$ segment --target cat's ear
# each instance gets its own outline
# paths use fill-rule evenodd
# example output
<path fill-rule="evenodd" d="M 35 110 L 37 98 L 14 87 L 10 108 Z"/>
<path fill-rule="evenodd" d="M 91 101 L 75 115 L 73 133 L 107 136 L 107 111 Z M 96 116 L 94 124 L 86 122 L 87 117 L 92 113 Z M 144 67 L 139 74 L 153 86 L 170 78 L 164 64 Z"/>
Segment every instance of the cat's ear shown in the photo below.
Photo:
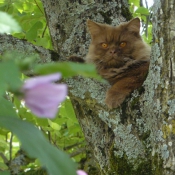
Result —
<path fill-rule="evenodd" d="M 128 30 L 132 32 L 139 33 L 140 31 L 140 19 L 139 18 L 136 18 L 132 19 L 132 20 L 128 22 L 127 27 Z"/>
<path fill-rule="evenodd" d="M 100 23 L 97 23 L 88 19 L 87 22 L 87 26 L 89 31 L 91 35 L 91 36 L 95 36 L 95 35 L 99 34 L 102 29 L 102 28 Z"/>

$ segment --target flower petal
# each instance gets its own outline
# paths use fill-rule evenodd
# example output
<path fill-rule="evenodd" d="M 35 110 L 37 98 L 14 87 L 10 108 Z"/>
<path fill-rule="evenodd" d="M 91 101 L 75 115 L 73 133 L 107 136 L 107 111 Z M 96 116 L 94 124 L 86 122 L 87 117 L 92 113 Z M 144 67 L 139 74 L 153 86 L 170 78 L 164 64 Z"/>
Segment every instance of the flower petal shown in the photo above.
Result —
<path fill-rule="evenodd" d="M 82 170 L 77 170 L 77 175 L 89 175 L 87 173 Z"/>
<path fill-rule="evenodd" d="M 35 86 L 39 84 L 43 84 L 59 80 L 61 78 L 61 74 L 59 73 L 54 73 L 56 74 L 52 74 L 44 76 L 40 76 L 33 78 L 27 79 L 24 84 L 23 88 L 24 90 L 27 89 L 33 88 Z"/>
<path fill-rule="evenodd" d="M 44 84 L 38 85 L 32 88 L 25 91 L 25 102 L 26 106 L 30 108 L 33 113 L 40 117 L 46 117 L 51 118 L 55 117 L 56 114 L 58 110 L 58 105 L 66 98 L 67 94 L 67 85 L 63 84 L 55 84 L 47 83 L 49 84 Z"/>

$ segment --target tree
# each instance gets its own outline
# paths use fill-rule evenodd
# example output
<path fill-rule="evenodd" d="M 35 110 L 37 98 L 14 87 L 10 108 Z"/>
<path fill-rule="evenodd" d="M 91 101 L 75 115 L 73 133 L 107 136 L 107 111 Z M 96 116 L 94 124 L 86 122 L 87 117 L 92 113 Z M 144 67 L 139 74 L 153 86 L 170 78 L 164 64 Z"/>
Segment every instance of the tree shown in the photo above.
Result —
<path fill-rule="evenodd" d="M 78 120 L 80 124 L 87 142 L 89 150 L 96 163 L 95 167 L 100 171 L 95 171 L 91 166 L 88 174 L 105 175 L 109 174 L 136 175 L 161 175 L 174 174 L 174 133 L 174 111 L 174 52 L 175 47 L 174 38 L 174 10 L 175 2 L 171 0 L 167 2 L 164 0 L 155 2 L 152 15 L 153 29 L 152 53 L 150 67 L 148 75 L 143 87 L 131 94 L 122 105 L 120 108 L 109 110 L 104 103 L 104 97 L 108 85 L 93 79 L 78 76 L 65 80 L 69 87 L 69 94 Z M 51 0 L 53 1 L 42 0 L 47 21 L 51 37 L 54 52 L 32 45 L 21 40 L 18 40 L 9 36 L 0 36 L 1 44 L 2 48 L 13 48 L 14 44 L 20 50 L 26 50 L 30 52 L 38 52 L 40 56 L 37 62 L 62 61 L 66 61 L 66 58 L 75 54 L 85 57 L 90 38 L 86 30 L 86 19 L 90 18 L 96 21 L 115 25 L 122 21 L 130 20 L 132 17 L 126 0 L 114 1 L 102 1 L 97 0 L 91 1 L 87 1 Z"/>

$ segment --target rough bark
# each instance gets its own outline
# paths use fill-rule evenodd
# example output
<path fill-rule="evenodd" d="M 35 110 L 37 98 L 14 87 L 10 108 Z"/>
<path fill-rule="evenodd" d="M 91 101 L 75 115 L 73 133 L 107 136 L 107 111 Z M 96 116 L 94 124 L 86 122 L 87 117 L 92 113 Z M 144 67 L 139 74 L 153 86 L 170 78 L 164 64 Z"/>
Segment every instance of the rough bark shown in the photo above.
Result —
<path fill-rule="evenodd" d="M 153 32 L 152 55 L 149 73 L 143 87 L 136 91 L 128 98 L 125 101 L 121 107 L 113 110 L 108 110 L 104 103 L 105 94 L 108 84 L 103 84 L 91 79 L 85 79 L 80 76 L 67 80 L 69 87 L 70 95 L 77 117 L 82 128 L 90 150 L 92 151 L 95 161 L 99 168 L 99 173 L 90 171 L 89 175 L 96 174 L 103 175 L 141 175 L 171 175 L 175 174 L 175 152 L 174 148 L 175 142 L 175 121 L 174 117 L 175 111 L 174 79 L 175 69 L 174 65 L 175 35 L 175 2 L 172 0 L 155 0 L 155 5 L 153 11 Z M 85 57 L 90 39 L 86 29 L 86 19 L 89 18 L 95 21 L 116 25 L 120 22 L 131 18 L 128 8 L 126 0 L 113 0 L 109 1 L 91 0 L 87 1 L 69 0 L 42 0 L 51 35 L 54 50 L 59 54 L 52 57 L 51 51 L 46 51 L 39 47 L 41 52 L 49 54 L 39 54 L 45 61 L 58 60 L 56 59 L 64 60 L 69 56 L 73 54 L 79 55 Z M 20 50 L 24 51 L 28 49 L 32 52 L 37 52 L 37 48 L 21 41 L 13 39 L 21 44 L 15 46 Z M 0 36 L 0 52 L 8 48 L 14 48 L 12 40 L 5 42 L 8 37 L 4 39 L 5 45 L 1 39 L 4 37 Z"/>
<path fill-rule="evenodd" d="M 147 117 L 146 128 L 150 130 L 149 140 L 151 140 L 151 148 L 152 156 L 158 155 L 160 160 L 162 161 L 162 174 L 164 175 L 168 174 L 172 175 L 175 174 L 175 164 L 174 160 L 175 156 L 175 151 L 174 147 L 175 143 L 174 131 L 175 127 L 175 107 L 174 109 L 175 101 L 175 91 L 174 87 L 175 81 L 175 69 L 174 65 L 175 61 L 175 56 L 174 52 L 175 48 L 175 10 L 175 1 L 171 0 L 168 1 L 164 0 L 156 0 L 155 5 L 153 11 L 153 37 L 152 56 L 151 61 L 150 72 L 146 84 L 146 89 L 143 100 L 147 100 L 147 105 L 142 106 L 143 110 L 142 115 L 148 114 L 144 116 Z"/>
<path fill-rule="evenodd" d="M 4 35 L 0 34 L 0 54 L 2 54 L 9 51 L 16 51 L 20 53 L 23 53 L 24 56 L 29 56 L 33 54 L 35 55 L 38 54 L 38 57 L 36 61 L 38 64 L 42 64 L 47 63 L 58 60 L 59 58 L 59 54 L 53 51 L 42 48 L 43 47 L 36 46 L 30 43 L 25 40 L 18 39 L 13 37 L 10 35 Z"/>
<path fill-rule="evenodd" d="M 90 37 L 87 32 L 86 27 L 86 20 L 89 18 L 99 22 L 103 22 L 115 25 L 119 24 L 119 22 L 127 20 L 125 18 L 131 19 L 131 15 L 130 15 L 126 1 L 104 1 L 102 2 L 97 0 L 95 1 L 83 1 L 57 0 L 50 2 L 51 1 L 42 0 L 43 3 L 52 39 L 54 48 L 60 55 L 60 60 L 63 60 L 67 57 L 73 54 L 79 55 L 85 57 L 88 47 L 90 41 Z M 105 91 L 107 86 L 90 79 L 85 79 L 81 77 L 77 77 L 74 79 L 69 79 L 67 82 L 69 86 L 71 99 L 73 103 L 76 114 L 80 124 L 84 132 L 85 137 L 91 150 L 93 150 L 93 154 L 99 167 L 101 172 L 100 174 L 104 174 L 115 173 L 116 171 L 113 166 L 115 165 L 111 163 L 110 159 L 112 159 L 111 155 L 113 155 L 114 139 L 115 135 L 112 130 L 116 126 L 115 123 L 120 120 L 119 115 L 115 116 L 115 111 L 108 111 L 104 104 Z M 109 126 L 110 121 L 108 121 L 110 115 L 111 119 L 111 126 Z M 97 172 L 90 172 L 90 174 L 97 174 Z M 124 14 L 123 16 L 120 14 Z"/>

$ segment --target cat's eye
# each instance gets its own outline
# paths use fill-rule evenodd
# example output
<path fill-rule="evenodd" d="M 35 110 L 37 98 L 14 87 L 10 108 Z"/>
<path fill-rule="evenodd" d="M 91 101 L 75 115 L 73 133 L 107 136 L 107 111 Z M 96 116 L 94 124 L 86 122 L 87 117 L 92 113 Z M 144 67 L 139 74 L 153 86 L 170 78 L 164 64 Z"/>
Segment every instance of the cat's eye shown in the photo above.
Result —
<path fill-rule="evenodd" d="M 100 45 L 104 48 L 107 48 L 108 46 L 108 44 L 104 43 L 103 43 Z"/>
<path fill-rule="evenodd" d="M 121 48 L 124 48 L 125 47 L 127 43 L 125 42 L 121 42 L 120 45 Z"/>

